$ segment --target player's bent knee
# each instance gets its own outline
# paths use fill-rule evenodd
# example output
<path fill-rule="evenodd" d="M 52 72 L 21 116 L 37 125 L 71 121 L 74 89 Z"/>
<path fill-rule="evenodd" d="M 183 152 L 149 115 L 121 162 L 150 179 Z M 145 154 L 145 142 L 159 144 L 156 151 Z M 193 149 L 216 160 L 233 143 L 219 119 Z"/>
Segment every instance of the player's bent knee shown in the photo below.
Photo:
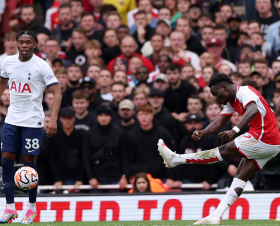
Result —
<path fill-rule="evenodd" d="M 25 163 L 29 163 L 36 162 L 36 155 L 23 155 L 22 158 L 23 158 L 23 162 Z"/>
<path fill-rule="evenodd" d="M 8 159 L 11 160 L 15 160 L 16 156 L 16 154 L 11 152 L 2 152 L 1 155 L 2 153 L 2 158 Z"/>

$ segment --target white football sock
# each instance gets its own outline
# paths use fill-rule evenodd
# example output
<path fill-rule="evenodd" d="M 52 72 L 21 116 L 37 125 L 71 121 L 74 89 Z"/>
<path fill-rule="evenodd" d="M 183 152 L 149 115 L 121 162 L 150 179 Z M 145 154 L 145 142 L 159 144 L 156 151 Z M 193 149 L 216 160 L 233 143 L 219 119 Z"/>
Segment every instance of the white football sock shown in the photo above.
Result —
<path fill-rule="evenodd" d="M 237 178 L 234 178 L 232 183 L 224 198 L 222 200 L 215 211 L 210 215 L 213 216 L 221 218 L 224 212 L 235 202 L 238 197 L 237 193 L 235 192 L 235 188 L 240 188 L 244 190 L 245 187 L 247 182 L 244 181 Z"/>
<path fill-rule="evenodd" d="M 194 163 L 205 164 L 210 164 L 224 160 L 223 159 L 220 154 L 219 149 L 220 148 L 215 148 L 213 149 L 204 151 L 196 153 L 187 154 L 183 154 L 179 155 L 176 159 L 174 157 L 173 161 L 176 162 L 183 164 L 190 164 Z"/>
<path fill-rule="evenodd" d="M 34 212 L 36 212 L 36 202 L 34 203 L 30 203 L 28 204 L 28 208 L 32 210 Z"/>
<path fill-rule="evenodd" d="M 17 210 L 15 208 L 15 203 L 10 203 L 12 204 L 7 204 L 7 209 L 9 209 L 13 211 Z"/>

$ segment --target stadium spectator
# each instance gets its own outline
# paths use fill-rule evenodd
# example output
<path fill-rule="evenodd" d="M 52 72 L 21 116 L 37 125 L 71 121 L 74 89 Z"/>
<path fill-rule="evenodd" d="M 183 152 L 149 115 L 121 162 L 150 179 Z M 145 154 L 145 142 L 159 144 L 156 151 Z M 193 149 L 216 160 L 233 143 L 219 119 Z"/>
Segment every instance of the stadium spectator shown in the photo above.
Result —
<path fill-rule="evenodd" d="M 67 86 L 68 82 L 68 78 L 66 70 L 64 68 L 60 68 L 56 70 L 54 70 L 54 73 L 57 79 L 58 80 L 62 95 L 61 108 L 71 106 L 72 104 L 72 98 L 71 93 Z"/>
<path fill-rule="evenodd" d="M 84 74 L 87 70 L 87 62 L 85 52 L 85 45 L 87 41 L 87 38 L 86 33 L 84 29 L 80 27 L 76 27 L 78 28 L 74 28 L 72 32 L 72 45 L 69 51 L 67 51 L 67 59 L 74 63 L 78 64 L 81 68 Z"/>
<path fill-rule="evenodd" d="M 226 64 L 222 64 L 224 65 L 221 65 L 218 71 L 218 72 L 223 73 L 228 75 L 233 72 L 232 71 L 232 70 L 230 66 Z"/>
<path fill-rule="evenodd" d="M 181 74 L 180 79 L 182 80 L 186 80 L 187 78 L 191 76 L 195 76 L 195 69 L 192 65 L 191 63 L 187 63 L 182 67 L 181 72 Z"/>
<path fill-rule="evenodd" d="M 74 111 L 67 107 L 60 110 L 59 119 L 62 125 L 62 130 L 58 131 L 56 135 L 53 137 L 48 146 L 48 150 L 50 150 L 50 159 L 49 157 L 50 164 L 50 168 L 54 182 L 53 186 L 59 189 L 63 185 L 72 185 L 77 186 L 81 185 L 84 178 L 84 167 L 83 163 L 82 154 L 83 142 L 84 138 L 82 133 L 75 129 L 74 125 L 75 119 L 75 115 Z"/>
<path fill-rule="evenodd" d="M 270 0 L 256 0 L 255 5 L 255 7 L 258 13 L 256 17 L 254 18 L 260 23 L 263 34 L 264 39 L 266 39 L 267 31 L 269 26 L 275 22 L 277 22 L 279 19 L 279 15 L 275 12 L 271 10 L 272 6 L 272 4 Z"/>
<path fill-rule="evenodd" d="M 212 26 L 208 25 L 207 25 L 201 28 L 201 39 L 202 37 L 201 43 L 205 50 L 206 48 L 207 50 L 207 44 L 214 36 L 214 28 Z"/>
<path fill-rule="evenodd" d="M 263 79 L 262 74 L 256 71 L 253 71 L 250 76 L 250 80 L 254 82 L 255 86 L 254 88 L 260 92 L 262 95 L 263 89 L 262 91 L 262 86 L 264 82 Z"/>
<path fill-rule="evenodd" d="M 231 79 L 236 86 L 241 86 L 243 82 L 243 80 L 242 75 L 238 72 L 231 72 L 233 73 L 228 74 Z"/>
<path fill-rule="evenodd" d="M 53 109 L 53 94 L 48 90 L 44 92 L 44 97 L 43 101 L 45 104 L 45 110 L 48 110 L 52 111 Z"/>
<path fill-rule="evenodd" d="M 197 38 L 199 35 L 200 37 L 200 29 L 198 23 L 198 18 L 199 20 L 201 13 L 202 15 L 202 10 L 200 6 L 201 5 L 196 4 L 192 4 L 189 8 L 189 15 L 190 21 L 190 25 L 192 29 L 192 35 L 193 35 Z"/>
<path fill-rule="evenodd" d="M 149 95 L 148 100 L 149 104 L 152 106 L 154 117 L 154 121 L 168 130 L 174 139 L 177 144 L 180 140 L 180 136 L 177 124 L 175 120 L 165 106 L 163 106 L 164 100 L 164 95 L 162 91 L 158 89 L 152 89 Z"/>
<path fill-rule="evenodd" d="M 270 25 L 267 31 L 267 37 L 266 41 L 267 41 L 272 44 L 275 50 L 279 53 L 280 47 L 279 29 L 280 21 L 278 21 Z"/>
<path fill-rule="evenodd" d="M 88 40 L 92 40 L 95 39 L 101 42 L 102 40 L 102 35 L 101 35 L 97 32 L 95 32 L 96 25 L 95 18 L 92 13 L 88 13 L 90 12 L 83 14 L 81 18 L 80 25 L 84 30 L 85 30 L 86 34 Z"/>
<path fill-rule="evenodd" d="M 147 93 L 142 89 L 139 88 L 137 89 L 133 92 L 133 102 L 136 107 L 137 108 L 142 105 L 144 105 L 148 103 L 147 97 Z"/>
<path fill-rule="evenodd" d="M 155 77 L 161 73 L 165 74 L 166 73 L 166 69 L 169 64 L 172 63 L 172 59 L 167 55 L 163 54 L 161 54 L 161 51 L 160 53 L 157 64 L 155 67 L 156 69 L 155 71 L 149 74 L 149 77 L 148 82 L 151 82 L 155 80 Z"/>
<path fill-rule="evenodd" d="M 82 15 L 84 12 L 84 6 L 82 1 L 80 0 L 71 0 L 70 3 L 71 8 L 72 20 L 76 22 L 78 24 L 80 24 L 82 16 Z"/>
<path fill-rule="evenodd" d="M 101 0 L 96 0 L 94 1 L 93 0 L 89 1 L 89 2 L 93 10 L 93 14 L 97 21 L 98 19 L 99 21 L 99 19 L 101 15 L 101 10 L 103 1 Z"/>
<path fill-rule="evenodd" d="M 188 116 L 192 114 L 198 115 L 202 120 L 204 117 L 204 115 L 202 111 L 203 109 L 203 104 L 202 99 L 196 94 L 194 94 L 190 96 L 187 101 L 187 108 L 188 112 L 186 116 Z M 184 121 L 186 120 L 181 120 Z"/>
<path fill-rule="evenodd" d="M 131 58 L 129 62 L 129 67 L 128 67 L 130 74 L 128 77 L 128 80 L 131 80 L 134 84 L 134 86 L 138 84 L 139 80 L 138 82 L 136 78 L 137 69 L 142 66 L 143 66 L 143 62 L 141 58 L 136 56 L 135 56 Z"/>
<path fill-rule="evenodd" d="M 17 46 L 16 37 L 16 33 L 12 31 L 10 32 L 5 33 L 4 40 L 4 53 L 0 55 L 0 71 L 1 71 L 3 60 L 8 56 L 17 54 L 18 51 Z"/>
<path fill-rule="evenodd" d="M 71 6 L 67 3 L 63 4 L 61 4 L 59 8 L 59 19 L 61 22 L 55 29 L 51 31 L 51 37 L 55 38 L 65 48 L 67 52 L 70 48 L 72 43 L 71 38 L 73 29 L 77 26 L 75 22 L 73 20 L 72 22 Z"/>
<path fill-rule="evenodd" d="M 211 102 L 215 101 L 215 99 L 211 92 L 209 87 L 207 86 L 206 85 L 203 89 L 202 95 L 201 95 L 203 99 L 206 103 L 206 104 Z"/>
<path fill-rule="evenodd" d="M 162 35 L 157 33 L 156 33 L 154 34 L 153 34 L 150 40 L 153 51 L 153 53 L 152 54 L 147 56 L 148 60 L 149 58 L 151 62 L 152 62 L 154 66 L 156 65 L 159 57 L 159 53 L 162 48 L 164 45 L 164 39 Z"/>
<path fill-rule="evenodd" d="M 153 87 L 154 89 L 158 89 L 162 91 L 163 92 L 169 87 L 169 83 L 166 75 L 162 73 L 161 73 L 159 74 L 158 74 L 155 78 L 153 82 Z"/>
<path fill-rule="evenodd" d="M 219 70 L 219 67 L 224 64 L 225 64 L 229 65 L 232 69 L 232 71 L 236 71 L 237 69 L 235 65 L 229 61 L 223 58 L 222 57 L 223 49 L 223 45 L 221 41 L 218 39 L 214 38 L 210 40 L 207 46 L 207 49 L 209 53 L 213 56 L 214 62 L 216 66 L 217 70 Z"/>
<path fill-rule="evenodd" d="M 169 8 L 165 6 L 161 6 L 159 10 L 158 11 L 158 20 L 162 20 L 165 19 L 169 21 L 170 22 L 172 18 L 172 12 Z"/>
<path fill-rule="evenodd" d="M 140 173 L 136 175 L 135 180 L 133 186 L 133 193 L 140 193 L 147 192 L 151 192 L 151 186 L 148 178 L 147 177 L 146 173 Z"/>
<path fill-rule="evenodd" d="M 228 20 L 233 14 L 234 13 L 232 8 L 231 5 L 225 4 L 224 4 L 220 7 L 220 11 L 218 17 L 216 17 L 216 22 L 218 23 L 222 23 L 223 25 L 228 27 L 227 20 L 228 22 Z"/>
<path fill-rule="evenodd" d="M 75 113 L 75 121 L 74 126 L 76 130 L 88 131 L 92 128 L 97 125 L 96 116 L 94 113 L 88 111 L 89 104 L 87 92 L 86 94 L 85 90 L 76 90 L 72 95 L 72 103 L 73 109 Z"/>
<path fill-rule="evenodd" d="M 141 67 L 138 67 L 136 71 L 135 78 L 139 83 L 147 82 L 147 81 L 149 77 L 149 72 L 147 68 L 143 66 L 139 66 Z"/>
<path fill-rule="evenodd" d="M 184 65 L 189 62 L 191 62 L 193 66 L 194 66 L 196 70 L 200 70 L 199 61 L 200 60 L 197 54 L 188 50 L 184 50 L 186 46 L 185 42 L 184 41 L 184 36 L 182 32 L 178 31 L 173 31 L 170 36 L 170 39 L 171 47 L 174 53 L 173 58 L 173 63 L 177 63 L 178 64 L 182 67 Z"/>
<path fill-rule="evenodd" d="M 50 37 L 49 36 L 43 33 L 38 33 L 40 34 L 37 34 L 38 43 L 37 45 L 37 49 L 36 56 L 40 57 L 40 58 L 44 59 L 46 58 L 45 51 L 45 44 L 46 40 Z"/>
<path fill-rule="evenodd" d="M 251 35 L 251 34 L 255 32 L 259 32 L 262 33 L 261 25 L 259 21 L 255 20 L 250 20 L 248 23 L 248 32 L 247 32 L 250 37 Z"/>
<path fill-rule="evenodd" d="M 137 53 L 136 52 L 136 47 L 134 38 L 131 36 L 125 36 L 121 41 L 120 47 L 122 54 L 117 57 L 123 59 L 128 63 L 133 56 L 137 56 L 141 58 L 143 62 L 143 65 L 149 69 L 149 72 L 152 72 L 154 69 L 154 67 L 150 60 Z M 114 60 L 113 60 L 111 61 L 110 61 L 107 67 L 107 69 L 111 71 L 112 74 L 113 72 L 113 68 Z"/>
<path fill-rule="evenodd" d="M 127 153 L 125 145 L 124 136 L 122 131 L 112 126 L 111 119 L 112 117 L 110 107 L 102 105 L 96 110 L 98 125 L 90 130 L 85 139 L 83 149 L 83 156 L 87 179 L 94 190 L 100 184 L 120 184 L 120 189 L 124 189 L 127 184 L 125 173 L 127 165 Z M 99 190 L 94 192 L 100 192 Z"/>
<path fill-rule="evenodd" d="M 111 87 L 111 91 L 113 98 L 109 105 L 111 109 L 112 115 L 112 122 L 114 122 L 120 120 L 120 117 L 118 113 L 119 107 L 119 103 L 126 97 L 125 86 L 126 85 L 121 82 L 114 82 Z"/>
<path fill-rule="evenodd" d="M 34 32 L 36 34 L 43 33 L 47 35 L 50 35 L 50 31 L 46 28 L 40 25 L 35 22 L 36 14 L 35 10 L 34 5 L 30 4 L 22 4 L 20 8 L 20 16 L 23 23 L 16 26 L 13 30 L 16 32 L 18 32 L 22 30 L 30 30 Z"/>
<path fill-rule="evenodd" d="M 167 67 L 167 71 L 166 75 L 168 79 L 170 86 L 166 91 L 164 96 L 165 100 L 164 104 L 175 119 L 178 119 L 179 114 L 182 112 L 186 111 L 187 100 L 191 95 L 196 93 L 196 89 L 187 81 L 181 81 L 180 78 L 181 67 L 177 64 L 171 64 Z"/>
<path fill-rule="evenodd" d="M 220 106 L 217 102 L 208 102 L 205 109 L 205 114 L 207 117 L 207 118 L 203 123 L 203 128 L 205 128 L 211 123 L 217 119 L 222 110 L 221 104 Z M 216 135 L 215 137 L 217 137 Z"/>
<path fill-rule="evenodd" d="M 107 15 L 106 22 L 106 28 L 109 28 L 116 29 L 122 24 L 121 19 L 121 18 L 118 12 L 111 12 Z"/>
<path fill-rule="evenodd" d="M 184 183 L 201 183 L 204 190 L 208 190 L 211 188 L 211 184 L 215 183 L 217 180 L 217 174 L 213 173 L 213 168 L 217 166 L 213 165 L 214 164 L 208 165 L 185 164 L 171 170 L 166 183 L 172 188 L 179 188 Z M 212 149 L 214 147 L 213 140 L 214 136 L 207 136 L 203 137 L 198 141 L 194 141 L 191 137 L 192 133 L 196 130 L 201 130 L 203 125 L 202 119 L 196 114 L 189 115 L 184 123 L 184 125 L 188 133 L 181 141 L 178 153 L 183 154 L 195 153 L 200 152 L 204 150 Z"/>
<path fill-rule="evenodd" d="M 114 71 L 113 78 L 113 82 L 120 82 L 125 85 L 126 88 L 128 88 L 127 86 L 129 85 L 126 73 L 125 71 L 116 71 L 115 73 Z"/>
<path fill-rule="evenodd" d="M 274 84 L 272 80 L 270 79 L 269 74 L 269 65 L 267 60 L 261 59 L 257 59 L 259 60 L 255 60 L 254 64 L 255 66 L 255 70 L 261 74 L 263 79 L 262 88 L 262 95 L 268 102 L 272 100 L 273 96 Z"/>
<path fill-rule="evenodd" d="M 235 63 L 236 53 L 236 49 L 235 49 L 232 47 L 227 45 L 227 41 L 228 35 L 226 27 L 225 27 L 222 25 L 216 25 L 214 28 L 214 38 L 218 39 L 221 41 L 223 49 L 222 55 L 222 59 L 223 58 L 233 63 L 233 64 Z M 209 42 L 211 40 L 210 38 Z"/>
<path fill-rule="evenodd" d="M 239 33 L 239 29 L 242 19 L 234 15 L 230 17 L 227 22 L 230 30 L 230 34 L 227 39 L 227 45 L 232 47 L 236 49 L 238 47 L 237 45 L 237 41 Z"/>
<path fill-rule="evenodd" d="M 108 48 L 117 46 L 118 45 L 118 41 L 117 34 L 115 29 L 109 28 L 110 29 L 106 29 L 104 33 L 103 41 L 106 45 Z"/>
<path fill-rule="evenodd" d="M 132 101 L 128 99 L 123 99 L 119 104 L 118 115 L 119 113 L 120 120 L 116 121 L 115 121 L 113 125 L 117 127 L 123 131 L 126 137 L 130 131 L 136 127 L 137 123 L 135 119 L 134 118 L 135 112 L 134 108 L 135 108 L 133 103 Z"/>
<path fill-rule="evenodd" d="M 205 66 L 202 70 L 202 77 L 204 81 L 206 84 L 207 86 L 212 76 L 215 72 L 217 72 L 216 68 L 211 65 L 207 66 Z"/>
<path fill-rule="evenodd" d="M 97 79 L 97 84 L 99 88 L 98 92 L 103 100 L 107 100 L 111 102 L 113 99 L 113 97 L 111 93 L 111 86 L 113 82 L 112 77 L 112 75 L 110 71 L 106 69 L 102 69 L 99 74 L 99 75 Z"/>
<path fill-rule="evenodd" d="M 80 84 L 79 81 L 82 77 L 83 79 L 83 75 L 81 67 L 78 65 L 73 63 L 67 68 L 68 82 L 68 88 L 71 94 L 76 90 L 80 88 Z"/>
<path fill-rule="evenodd" d="M 271 67 L 273 74 L 274 78 L 275 76 L 279 71 L 280 73 L 280 60 L 276 60 L 272 62 L 272 67 Z"/>
<path fill-rule="evenodd" d="M 242 74 L 241 75 L 243 76 L 243 78 L 249 77 L 252 72 L 251 67 L 251 62 L 249 61 L 243 60 L 245 61 L 240 61 L 238 64 L 238 72 Z"/>
<path fill-rule="evenodd" d="M 136 164 L 144 166 L 147 172 L 151 174 L 153 178 L 160 178 L 163 182 L 166 180 L 168 171 L 167 170 L 162 163 L 162 160 L 158 154 L 157 149 L 157 140 L 160 138 L 165 139 L 166 145 L 171 147 L 175 149 L 173 138 L 167 130 L 156 123 L 153 123 L 153 114 L 152 107 L 147 104 L 138 106 L 137 113 L 137 118 L 140 125 L 135 128 L 128 134 L 127 139 L 127 144 L 129 156 L 129 164 L 132 165 Z"/>

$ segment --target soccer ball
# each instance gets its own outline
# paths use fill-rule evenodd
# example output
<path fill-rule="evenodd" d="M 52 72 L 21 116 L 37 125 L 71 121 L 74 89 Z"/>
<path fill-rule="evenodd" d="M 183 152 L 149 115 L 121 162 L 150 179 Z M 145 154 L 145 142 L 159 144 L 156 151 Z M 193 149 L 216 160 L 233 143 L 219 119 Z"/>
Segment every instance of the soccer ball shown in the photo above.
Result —
<path fill-rule="evenodd" d="M 16 171 L 14 178 L 14 179 L 16 186 L 22 190 L 29 190 L 33 188 L 37 185 L 38 181 L 38 173 L 33 168 L 25 166 L 26 167 L 22 167 Z"/>

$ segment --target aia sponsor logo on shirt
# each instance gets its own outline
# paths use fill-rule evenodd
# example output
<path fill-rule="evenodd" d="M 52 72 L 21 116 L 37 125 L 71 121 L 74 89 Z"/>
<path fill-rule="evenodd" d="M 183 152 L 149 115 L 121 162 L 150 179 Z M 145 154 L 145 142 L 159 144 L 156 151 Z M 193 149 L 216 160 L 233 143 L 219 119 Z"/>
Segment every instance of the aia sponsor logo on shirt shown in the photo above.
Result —
<path fill-rule="evenodd" d="M 12 84 L 10 90 L 11 91 L 22 93 L 26 92 L 31 93 L 32 93 L 30 87 L 28 83 L 20 83 L 12 82 Z"/>

